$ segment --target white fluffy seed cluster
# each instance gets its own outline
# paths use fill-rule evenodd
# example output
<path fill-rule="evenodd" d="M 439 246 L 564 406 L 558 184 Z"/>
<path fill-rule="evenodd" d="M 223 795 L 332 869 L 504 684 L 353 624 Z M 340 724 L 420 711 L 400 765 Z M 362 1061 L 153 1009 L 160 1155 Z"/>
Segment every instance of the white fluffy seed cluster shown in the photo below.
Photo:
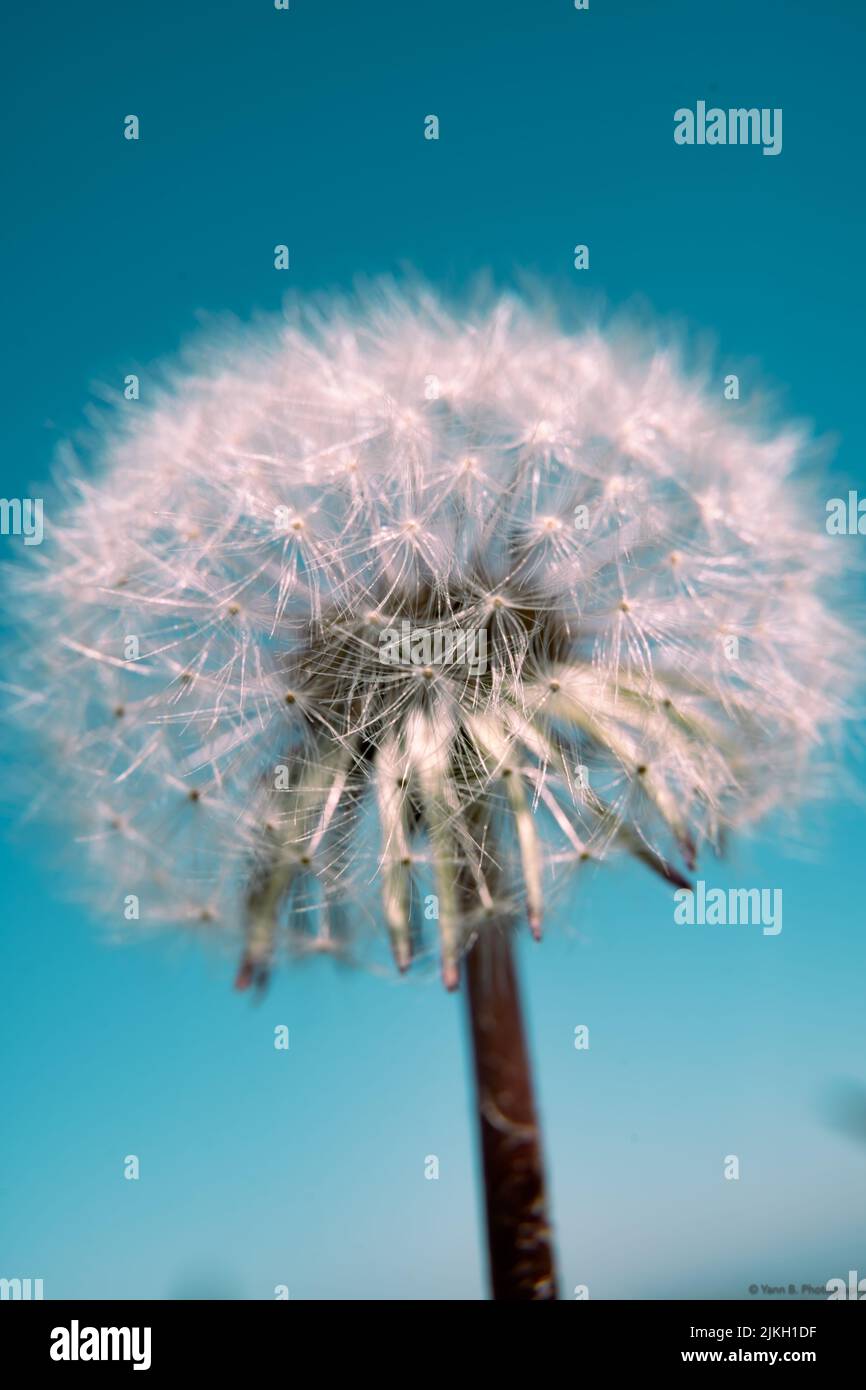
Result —
<path fill-rule="evenodd" d="M 51 766 L 62 768 L 63 804 L 96 860 L 108 910 L 117 917 L 128 894 L 139 897 L 141 923 L 190 923 L 241 941 L 240 985 L 264 981 L 276 952 L 343 951 L 361 924 L 382 924 L 400 969 L 436 944 L 446 985 L 457 984 L 460 955 L 484 925 L 522 911 L 537 934 L 548 886 L 573 865 L 625 850 L 677 884 L 702 847 L 808 788 L 817 747 L 841 725 L 852 680 L 849 631 L 838 605 L 838 555 L 797 475 L 805 442 L 794 430 L 763 431 L 683 368 L 673 349 L 590 328 L 569 335 L 546 314 L 509 297 L 456 315 L 427 293 L 383 289 L 363 301 L 289 315 L 265 332 L 224 334 L 169 380 L 154 403 L 125 404 L 88 471 L 67 469 L 65 505 L 49 514 L 46 541 L 15 582 L 27 643 L 20 715 L 40 732 Z"/>

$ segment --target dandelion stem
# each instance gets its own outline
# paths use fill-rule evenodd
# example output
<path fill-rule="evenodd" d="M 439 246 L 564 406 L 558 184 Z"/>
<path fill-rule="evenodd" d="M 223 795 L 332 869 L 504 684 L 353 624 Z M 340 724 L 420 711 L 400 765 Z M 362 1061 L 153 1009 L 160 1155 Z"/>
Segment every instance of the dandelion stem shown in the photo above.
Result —
<path fill-rule="evenodd" d="M 465 958 L 467 998 L 474 1066 L 481 1156 L 485 1194 L 490 1276 L 494 1301 L 531 1301 L 552 1300 L 557 1297 L 552 1237 L 548 1219 L 540 1133 L 534 1101 L 532 1076 L 523 1023 L 510 926 L 492 928 L 483 932 Z"/>

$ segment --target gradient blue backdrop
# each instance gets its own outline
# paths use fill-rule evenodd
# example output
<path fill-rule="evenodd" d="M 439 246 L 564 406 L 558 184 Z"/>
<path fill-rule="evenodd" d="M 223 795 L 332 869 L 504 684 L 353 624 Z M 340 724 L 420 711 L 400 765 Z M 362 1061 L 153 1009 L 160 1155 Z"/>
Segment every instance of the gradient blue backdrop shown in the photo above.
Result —
<path fill-rule="evenodd" d="M 287 288 L 316 292 L 409 264 L 438 284 L 457 289 L 483 267 L 506 285 L 527 269 L 556 284 L 602 290 L 615 307 L 637 296 L 716 335 L 724 364 L 739 365 L 746 396 L 758 381 L 784 385 L 789 408 L 836 438 L 836 491 L 861 477 L 866 438 L 862 377 L 864 204 L 862 169 L 864 22 L 860 0 L 731 0 L 725 4 L 599 0 L 577 13 L 570 0 L 293 1 L 287 13 L 262 0 L 63 4 L 52 0 L 4 16 L 5 254 L 3 496 L 40 495 L 58 440 L 79 430 L 101 383 L 117 384 L 177 348 L 204 312 L 276 310 Z M 460 1000 L 414 978 L 398 985 L 316 963 L 280 975 L 261 1008 L 231 993 L 228 964 L 174 938 L 110 950 L 85 912 L 71 906 L 51 841 L 35 828 L 3 849 L 2 999 L 4 1123 L 0 1276 L 43 1277 L 46 1297 L 268 1297 L 283 1283 L 295 1298 L 481 1297 L 483 1286 Z M 863 812 L 842 800 L 807 812 L 802 847 L 783 854 L 770 839 L 737 848 L 729 866 L 704 870 L 710 883 L 783 887 L 783 934 L 676 927 L 665 888 L 632 868 L 582 879 L 540 948 L 524 949 L 522 960 L 547 1137 L 564 1291 L 587 1282 L 593 1297 L 748 1296 L 750 1283 L 816 1282 L 866 1266 L 866 1146 L 824 1122 L 824 1096 L 836 1077 L 866 1082 Z M 674 146 L 673 111 L 698 100 L 784 108 L 784 153 Z M 581 278 L 571 267 L 575 242 L 591 245 L 591 270 Z M 291 272 L 273 270 L 275 243 L 291 246 Z M 141 116 L 140 142 L 121 138 L 125 114 Z M 723 1181 L 723 1157 L 740 1156 L 741 1180 Z M 123 1180 L 123 1157 L 140 1156 L 141 1180 Z M 442 121 L 438 144 L 422 139 L 428 112 Z M 290 1027 L 290 1052 L 273 1050 L 276 1023 Z M 591 1050 L 574 1051 L 573 1030 L 590 1026 Z M 440 1181 L 424 1180 L 425 1155 L 439 1156 Z M 816 528 L 829 491 L 816 490 Z"/>

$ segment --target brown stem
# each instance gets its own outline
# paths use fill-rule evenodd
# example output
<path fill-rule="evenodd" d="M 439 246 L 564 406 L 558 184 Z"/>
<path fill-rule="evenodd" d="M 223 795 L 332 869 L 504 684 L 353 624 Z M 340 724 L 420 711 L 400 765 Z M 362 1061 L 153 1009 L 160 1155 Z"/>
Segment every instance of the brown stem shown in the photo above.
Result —
<path fill-rule="evenodd" d="M 464 959 L 485 1192 L 490 1274 L 495 1301 L 554 1300 L 557 1296 L 552 1239 L 546 1211 L 546 1195 L 539 1128 L 534 1103 L 531 1069 L 526 1044 L 509 927 L 486 929 Z"/>

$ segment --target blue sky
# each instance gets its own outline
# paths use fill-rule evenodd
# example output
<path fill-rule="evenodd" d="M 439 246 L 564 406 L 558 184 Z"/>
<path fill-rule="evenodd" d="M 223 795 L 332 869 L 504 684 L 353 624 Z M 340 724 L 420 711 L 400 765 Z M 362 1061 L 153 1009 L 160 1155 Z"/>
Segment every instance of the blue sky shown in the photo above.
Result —
<path fill-rule="evenodd" d="M 834 447 L 830 483 L 815 486 L 816 527 L 827 497 L 861 480 L 866 437 L 862 390 L 864 204 L 859 96 L 866 22 L 857 0 L 733 0 L 722 8 L 682 3 L 532 3 L 293 0 L 287 13 L 263 1 L 72 7 L 54 1 L 6 15 L 1 102 L 7 132 L 3 496 L 41 495 L 59 441 L 80 431 L 102 389 L 178 350 L 203 315 L 272 313 L 287 291 L 325 291 L 407 266 L 455 292 L 484 269 L 505 286 L 530 273 L 561 294 L 601 295 L 614 309 L 637 302 L 712 337 L 723 370 L 738 370 L 744 396 L 767 387 Z M 4 888 L 0 1014 L 7 1134 L 0 1200 L 0 1276 L 44 1278 L 46 1297 L 271 1297 L 281 1283 L 297 1298 L 480 1298 L 483 1286 L 461 1007 L 430 981 L 373 979 L 319 962 L 282 973 L 259 1008 L 231 992 L 231 963 L 172 936 L 111 949 L 99 925 L 72 898 L 77 869 L 59 841 L 10 817 L 0 848 Z M 563 1292 L 586 1282 L 593 1297 L 748 1297 L 749 1284 L 817 1283 L 866 1265 L 866 1148 L 826 1122 L 827 1091 L 839 1078 L 866 1085 L 863 808 L 844 796 L 804 811 L 802 844 L 782 844 L 772 830 L 703 871 L 711 883 L 782 887 L 786 906 L 782 935 L 678 927 L 665 889 L 632 866 L 579 879 L 539 947 L 523 943 L 522 962 L 550 1163 Z M 675 146 L 672 112 L 697 101 L 784 109 L 784 152 Z M 126 113 L 140 115 L 141 141 L 121 138 Z M 575 243 L 590 245 L 590 271 L 571 268 Z M 273 270 L 273 246 L 290 245 L 291 271 Z M 140 1181 L 123 1180 L 124 1155 L 140 1156 Z M 440 141 L 422 139 L 426 114 L 440 116 Z M 723 1159 L 738 1154 L 741 1180 L 723 1181 Z M 575 1025 L 590 1026 L 590 1050 L 574 1050 Z M 290 1027 L 290 1050 L 273 1049 L 276 1024 Z M 439 1156 L 439 1182 L 424 1180 L 425 1155 Z"/>

